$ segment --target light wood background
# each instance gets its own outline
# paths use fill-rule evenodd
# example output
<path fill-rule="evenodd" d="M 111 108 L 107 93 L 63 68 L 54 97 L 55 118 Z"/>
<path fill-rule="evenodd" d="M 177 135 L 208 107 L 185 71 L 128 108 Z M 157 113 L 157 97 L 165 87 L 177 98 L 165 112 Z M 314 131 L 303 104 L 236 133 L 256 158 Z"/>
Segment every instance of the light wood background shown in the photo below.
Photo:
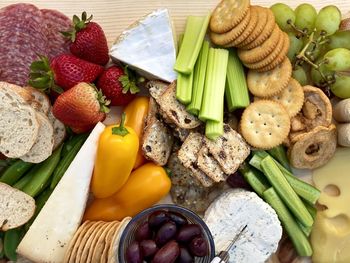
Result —
<path fill-rule="evenodd" d="M 176 29 L 178 33 L 183 31 L 185 20 L 188 15 L 198 15 L 203 14 L 208 10 L 212 10 L 220 0 L 60 0 L 56 1 L 48 0 L 21 0 L 17 1 L 13 0 L 0 0 L 0 8 L 9 4 L 20 2 L 26 2 L 35 4 L 41 8 L 50 8 L 59 10 L 70 17 L 74 14 L 80 14 L 84 11 L 94 15 L 94 20 L 100 24 L 104 30 L 108 39 L 109 46 L 111 45 L 116 37 L 129 25 L 134 21 L 157 8 L 168 8 L 170 11 L 175 24 Z M 294 7 L 301 3 L 307 2 L 313 5 L 318 9 L 323 6 L 332 4 L 338 6 L 344 14 L 350 11 L 350 0 L 251 0 L 252 4 L 256 4 L 264 6 L 269 6 L 273 3 L 282 2 Z"/>

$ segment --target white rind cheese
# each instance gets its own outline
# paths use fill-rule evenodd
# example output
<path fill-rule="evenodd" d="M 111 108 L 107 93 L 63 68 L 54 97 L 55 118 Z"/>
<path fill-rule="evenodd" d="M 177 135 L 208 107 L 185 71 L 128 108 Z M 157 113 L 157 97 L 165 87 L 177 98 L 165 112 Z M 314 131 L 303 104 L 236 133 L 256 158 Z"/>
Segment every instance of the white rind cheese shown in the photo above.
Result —
<path fill-rule="evenodd" d="M 113 60 L 121 61 L 137 71 L 146 77 L 152 79 L 160 79 L 171 83 L 177 76 L 173 68 L 176 60 L 176 43 L 171 19 L 167 9 L 159 9 L 136 22 L 132 25 L 117 38 L 110 51 L 110 55 Z"/>
<path fill-rule="evenodd" d="M 227 247 L 229 243 L 240 231 L 247 224 L 246 229 L 229 252 L 230 256 L 229 262 L 247 262 L 262 263 L 266 261 L 277 249 L 279 241 L 282 235 L 282 228 L 277 215 L 273 209 L 259 197 L 255 193 L 239 189 L 229 189 L 221 195 L 210 205 L 205 214 L 204 220 L 207 224 L 213 236 L 215 243 L 217 253 Z"/>
<path fill-rule="evenodd" d="M 105 127 L 102 123 L 98 123 L 93 130 L 71 164 L 46 203 L 17 248 L 17 252 L 27 258 L 35 262 L 42 263 L 59 263 L 63 262 L 64 256 L 69 243 L 79 226 L 85 209 L 89 191 L 89 187 L 94 165 L 99 137 Z"/>

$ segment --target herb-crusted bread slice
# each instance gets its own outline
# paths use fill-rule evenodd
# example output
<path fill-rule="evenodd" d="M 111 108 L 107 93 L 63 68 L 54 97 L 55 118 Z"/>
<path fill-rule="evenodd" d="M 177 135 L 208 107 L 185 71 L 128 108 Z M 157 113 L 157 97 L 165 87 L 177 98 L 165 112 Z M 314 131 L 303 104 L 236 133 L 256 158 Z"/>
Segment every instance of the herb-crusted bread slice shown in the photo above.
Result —
<path fill-rule="evenodd" d="M 39 122 L 39 130 L 38 134 L 37 139 L 32 147 L 29 152 L 19 158 L 26 162 L 39 163 L 43 161 L 49 157 L 52 153 L 54 142 L 54 131 L 50 121 L 49 120 L 47 116 L 40 112 L 37 112 L 37 118 Z"/>
<path fill-rule="evenodd" d="M 166 164 L 170 155 L 174 139 L 172 134 L 170 130 L 166 127 L 164 123 L 154 117 L 153 119 L 149 120 L 144 130 L 144 133 L 142 141 L 142 149 L 144 156 L 148 159 L 153 161 L 157 164 L 162 166 Z"/>
<path fill-rule="evenodd" d="M 209 150 L 205 144 L 200 150 L 198 154 L 198 159 L 197 161 L 199 169 L 200 169 L 209 177 L 214 181 L 217 182 L 226 181 L 228 175 L 224 173 L 220 165 L 209 152 Z"/>
<path fill-rule="evenodd" d="M 241 135 L 234 130 L 228 125 L 224 123 L 224 134 L 218 138 L 214 141 L 210 140 L 206 138 L 205 141 L 210 153 L 211 153 L 220 165 L 222 169 L 225 173 L 229 175 L 235 173 L 241 163 L 247 158 L 250 153 L 250 148 Z"/>
<path fill-rule="evenodd" d="M 213 184 L 213 180 L 206 175 L 203 171 L 198 168 L 197 160 L 198 158 L 198 154 L 203 144 L 203 136 L 198 133 L 194 132 L 189 134 L 184 142 L 178 152 L 178 157 L 181 162 L 186 168 L 190 169 L 197 179 L 201 182 L 203 186 L 208 187 L 212 186 Z"/>
<path fill-rule="evenodd" d="M 168 117 L 174 124 L 180 128 L 187 129 L 193 129 L 199 126 L 201 123 L 199 119 L 187 112 L 185 106 L 179 102 L 176 98 L 176 82 L 172 82 L 162 94 L 157 101 L 161 109 Z"/>
<path fill-rule="evenodd" d="M 0 231 L 6 231 L 10 229 L 16 228 L 28 222 L 33 215 L 35 211 L 35 200 L 30 196 L 4 183 L 0 183 Z"/>

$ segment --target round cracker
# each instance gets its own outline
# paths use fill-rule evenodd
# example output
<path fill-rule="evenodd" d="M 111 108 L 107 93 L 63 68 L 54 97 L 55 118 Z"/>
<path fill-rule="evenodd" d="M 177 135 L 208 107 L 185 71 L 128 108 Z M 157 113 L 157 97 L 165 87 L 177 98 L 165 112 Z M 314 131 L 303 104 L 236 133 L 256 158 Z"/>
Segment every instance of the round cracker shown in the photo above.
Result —
<path fill-rule="evenodd" d="M 256 39 L 262 33 L 267 22 L 267 16 L 268 18 L 267 12 L 264 7 L 258 6 L 252 6 L 251 8 L 253 7 L 257 9 L 257 15 L 258 15 L 257 19 L 257 23 L 253 30 L 247 38 L 239 44 L 236 46 L 240 48 L 250 43 Z"/>
<path fill-rule="evenodd" d="M 241 59 L 243 63 L 253 63 L 257 62 L 261 60 L 269 54 L 276 46 L 279 40 L 282 36 L 282 32 L 277 25 L 276 25 L 272 33 L 269 38 L 260 45 L 252 49 L 248 50 L 241 50 L 243 49 L 238 50 L 238 55 L 240 59 Z"/>
<path fill-rule="evenodd" d="M 247 44 L 241 47 L 243 49 L 244 49 L 248 50 L 256 47 L 260 45 L 269 38 L 269 37 L 273 31 L 276 25 L 275 20 L 274 14 L 272 12 L 269 8 L 265 8 L 265 11 L 267 15 L 267 21 L 263 29 L 263 30 L 257 37 Z"/>
<path fill-rule="evenodd" d="M 247 26 L 242 33 L 231 42 L 228 44 L 224 46 L 226 47 L 234 47 L 240 44 L 241 43 L 252 33 L 258 22 L 258 8 L 254 6 L 251 6 L 250 11 L 250 20 Z"/>
<path fill-rule="evenodd" d="M 92 243 L 92 249 L 90 249 L 88 257 L 88 262 L 100 262 L 101 258 L 102 260 L 102 255 L 104 248 L 106 245 L 105 239 L 107 234 L 113 226 L 113 222 L 108 222 L 102 226 L 100 233 L 96 234 L 95 238 Z"/>
<path fill-rule="evenodd" d="M 279 41 L 276 46 L 274 50 L 264 58 L 260 61 L 250 64 L 244 64 L 247 68 L 254 69 L 260 69 L 267 66 L 275 60 L 280 54 L 284 47 L 284 45 L 288 45 L 289 41 L 289 39 L 287 39 L 288 42 L 286 42 L 286 37 L 288 38 L 289 37 L 285 34 L 287 33 L 282 33 L 282 37 L 280 37 Z"/>
<path fill-rule="evenodd" d="M 104 222 L 102 221 L 95 221 L 92 227 L 87 231 L 85 233 L 82 238 L 77 251 L 76 261 L 74 262 L 86 262 L 89 249 L 92 247 L 90 246 L 93 238 L 94 238 L 95 234 L 100 228 L 100 226 L 104 224 Z"/>
<path fill-rule="evenodd" d="M 131 219 L 131 217 L 125 217 L 120 223 L 112 238 L 112 243 L 111 241 L 110 247 L 108 253 L 108 263 L 117 263 L 118 261 L 117 256 L 118 258 L 118 251 L 120 238 L 125 228 L 130 221 Z"/>
<path fill-rule="evenodd" d="M 243 112 L 240 124 L 242 135 L 248 143 L 254 147 L 261 149 L 270 149 L 282 143 L 288 136 L 290 128 L 290 118 L 287 112 L 283 106 L 277 102 L 268 100 L 260 100 L 250 104 Z"/>
<path fill-rule="evenodd" d="M 103 263 L 107 262 L 108 258 L 108 254 L 110 246 L 112 242 L 112 237 L 113 239 L 114 234 L 118 228 L 118 227 L 120 223 L 119 221 L 113 221 L 112 224 L 113 224 L 111 229 L 108 232 L 105 238 L 105 245 L 102 254 L 100 262 Z"/>
<path fill-rule="evenodd" d="M 292 65 L 287 57 L 283 62 L 272 70 L 267 72 L 259 72 L 255 70 L 248 70 L 247 81 L 249 91 L 255 96 L 264 98 L 273 96 L 273 95 L 277 94 L 283 90 L 288 84 L 291 77 L 292 71 Z"/>
<path fill-rule="evenodd" d="M 92 227 L 94 223 L 93 221 L 89 221 L 87 220 L 80 226 L 74 235 L 71 241 L 70 242 L 66 252 L 65 255 L 63 262 L 75 262 L 76 257 L 76 253 L 80 243 L 80 241 L 82 237 L 88 229 Z"/>
<path fill-rule="evenodd" d="M 240 36 L 247 27 L 249 23 L 251 15 L 251 13 L 250 9 L 249 9 L 246 15 L 240 23 L 229 31 L 225 33 L 220 33 L 210 32 L 210 37 L 213 43 L 217 45 L 224 45 L 228 44 Z"/>
<path fill-rule="evenodd" d="M 250 2 L 249 0 L 222 0 L 213 11 L 210 21 L 210 27 L 211 31 L 218 33 L 222 33 L 227 32 L 233 28 L 241 22 L 244 18 L 249 10 Z"/>

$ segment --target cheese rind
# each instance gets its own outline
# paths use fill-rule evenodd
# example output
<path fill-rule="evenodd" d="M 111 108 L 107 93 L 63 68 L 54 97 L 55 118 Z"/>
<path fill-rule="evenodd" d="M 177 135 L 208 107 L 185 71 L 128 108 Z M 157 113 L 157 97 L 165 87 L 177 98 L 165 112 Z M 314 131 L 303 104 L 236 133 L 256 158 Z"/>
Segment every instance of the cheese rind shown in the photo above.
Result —
<path fill-rule="evenodd" d="M 27 258 L 35 262 L 55 263 L 59 263 L 63 262 L 64 256 L 69 243 L 80 224 L 85 208 L 88 197 L 90 182 L 94 165 L 99 137 L 105 127 L 102 123 L 98 123 L 95 127 L 58 184 L 55 189 L 17 248 L 17 252 Z"/>
<path fill-rule="evenodd" d="M 137 71 L 146 77 L 152 79 L 160 79 L 169 82 L 171 82 L 175 80 L 177 76 L 173 68 L 176 60 L 176 43 L 172 24 L 169 13 L 167 9 L 159 9 L 136 22 L 132 25 L 117 38 L 110 51 L 110 55 L 113 60 L 121 61 Z"/>
<path fill-rule="evenodd" d="M 229 243 L 242 228 L 247 224 L 247 229 L 243 232 L 235 243 L 234 247 L 229 252 L 229 262 L 250 262 L 261 263 L 266 261 L 272 253 L 276 251 L 282 235 L 282 228 L 276 212 L 272 208 L 253 192 L 237 189 L 234 190 L 230 189 L 217 198 L 209 207 L 205 214 L 204 220 L 207 224 L 213 236 L 216 247 L 216 253 L 225 249 Z"/>

